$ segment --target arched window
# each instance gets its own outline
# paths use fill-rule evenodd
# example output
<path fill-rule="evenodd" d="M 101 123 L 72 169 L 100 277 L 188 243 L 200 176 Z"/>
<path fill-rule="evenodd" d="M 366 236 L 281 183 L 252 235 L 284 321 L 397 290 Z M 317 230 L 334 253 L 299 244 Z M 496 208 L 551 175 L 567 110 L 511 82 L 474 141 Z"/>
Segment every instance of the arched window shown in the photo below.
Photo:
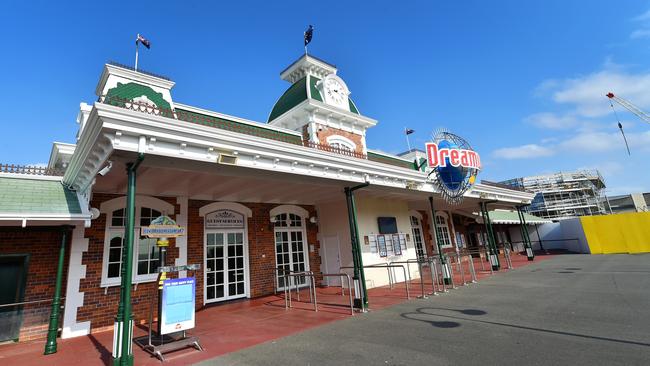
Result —
<path fill-rule="evenodd" d="M 149 225 L 152 220 L 166 213 L 173 214 L 173 205 L 161 200 L 150 197 L 138 197 L 136 201 L 133 253 L 134 258 L 133 279 L 134 283 L 152 281 L 157 280 L 159 261 L 159 254 L 155 239 L 140 236 L 140 228 Z M 107 214 L 105 234 L 105 243 L 104 247 L 101 286 L 119 285 L 121 281 L 122 258 L 125 239 L 124 240 L 126 221 L 125 197 L 121 197 L 101 204 L 100 212 Z"/>
<path fill-rule="evenodd" d="M 450 233 L 447 222 L 447 216 L 442 213 L 437 213 L 436 216 L 436 225 L 438 233 L 438 237 L 441 242 L 441 247 L 450 247 L 452 246 L 450 237 Z"/>
<path fill-rule="evenodd" d="M 278 289 L 283 289 L 287 285 L 291 287 L 306 285 L 307 281 L 305 277 L 290 277 L 289 283 L 285 284 L 285 279 L 282 275 L 282 271 L 289 272 L 301 272 L 309 270 L 308 244 L 306 239 L 305 220 L 308 216 L 308 212 L 301 207 L 285 205 L 274 208 L 270 213 L 274 229 L 276 260 L 276 267 L 278 270 L 277 285 Z"/>
<path fill-rule="evenodd" d="M 327 137 L 327 142 L 329 146 L 338 149 L 348 151 L 356 151 L 356 144 L 351 140 L 342 136 L 338 135 L 335 135 Z"/>

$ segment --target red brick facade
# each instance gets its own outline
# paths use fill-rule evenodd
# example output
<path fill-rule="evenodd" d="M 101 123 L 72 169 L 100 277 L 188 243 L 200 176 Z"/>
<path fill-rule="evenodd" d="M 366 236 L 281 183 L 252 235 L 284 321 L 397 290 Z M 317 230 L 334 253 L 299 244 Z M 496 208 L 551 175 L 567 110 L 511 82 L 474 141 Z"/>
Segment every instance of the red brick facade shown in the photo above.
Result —
<path fill-rule="evenodd" d="M 326 138 L 337 135 L 344 137 L 352 141 L 356 146 L 355 152 L 358 153 L 363 154 L 363 137 L 362 135 L 349 132 L 339 129 L 331 127 L 321 125 L 317 125 L 317 132 L 316 134 L 320 144 L 329 145 Z"/>
<path fill-rule="evenodd" d="M 77 322 L 91 321 L 91 331 L 97 331 L 112 327 L 119 300 L 120 286 L 100 287 L 105 240 L 106 215 L 102 214 L 92 222 L 92 227 L 85 230 L 85 236 L 89 240 L 88 251 L 83 254 L 82 263 L 86 265 L 86 277 L 80 281 L 80 291 L 84 293 L 84 305 L 78 309 Z M 270 223 L 269 211 L 280 204 L 252 203 L 241 203 L 252 210 L 252 214 L 247 223 L 249 253 L 250 297 L 257 297 L 274 293 L 275 244 L 273 228 Z M 203 307 L 204 295 L 203 271 L 204 263 L 204 218 L 199 215 L 199 208 L 213 202 L 207 201 L 188 200 L 187 248 L 187 264 L 201 264 L 201 270 L 196 272 L 196 305 L 198 310 Z M 144 323 L 147 318 L 152 299 L 156 298 L 156 282 L 139 283 L 132 288 L 133 312 L 136 323 Z M 307 245 L 314 245 L 314 251 L 309 253 L 310 267 L 313 272 L 320 271 L 319 244 L 317 240 L 317 226 L 306 221 Z M 166 265 L 173 265 L 179 253 L 174 240 L 170 240 Z M 90 207 L 100 207 L 101 203 L 120 196 L 105 194 L 95 194 Z M 156 197 L 175 205 L 175 213 L 166 213 L 173 218 L 181 211 L 175 197 Z M 310 216 L 315 216 L 316 212 L 314 206 L 300 206 L 308 211 Z"/>
<path fill-rule="evenodd" d="M 46 301 L 23 306 L 23 319 L 19 337 L 21 341 L 43 338 L 46 336 L 51 308 L 51 299 L 53 298 L 59 252 L 62 236 L 61 230 L 56 227 L 29 227 L 25 228 L 9 227 L 0 229 L 0 255 L 28 255 L 27 274 L 24 298 L 23 302 L 46 300 Z M 70 245 L 69 234 L 66 246 L 66 259 L 64 265 L 64 273 L 61 293 L 64 297 Z"/>

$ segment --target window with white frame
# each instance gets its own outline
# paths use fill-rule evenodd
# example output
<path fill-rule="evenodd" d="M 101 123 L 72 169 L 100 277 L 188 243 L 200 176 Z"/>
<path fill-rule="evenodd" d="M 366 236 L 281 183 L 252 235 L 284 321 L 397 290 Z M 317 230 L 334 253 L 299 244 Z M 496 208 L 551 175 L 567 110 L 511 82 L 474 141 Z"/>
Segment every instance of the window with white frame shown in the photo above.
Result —
<path fill-rule="evenodd" d="M 133 279 L 134 283 L 152 281 L 157 279 L 159 262 L 159 253 L 156 243 L 156 239 L 139 236 L 141 227 L 150 225 L 152 220 L 162 215 L 161 210 L 144 206 L 136 206 L 133 251 L 134 260 Z M 119 285 L 121 281 L 121 273 L 123 257 L 125 228 L 127 217 L 125 208 L 110 209 L 107 215 L 101 284 L 103 286 Z"/>
<path fill-rule="evenodd" d="M 447 217 L 441 214 L 436 214 L 436 223 L 439 241 L 440 239 L 442 247 L 452 247 L 449 230 L 447 223 Z"/>
<path fill-rule="evenodd" d="M 327 142 L 329 146 L 341 150 L 352 151 L 356 150 L 356 144 L 351 140 L 342 136 L 336 135 L 327 137 Z"/>
<path fill-rule="evenodd" d="M 417 258 L 421 258 L 426 257 L 426 253 L 424 248 L 424 244 L 422 234 L 422 229 L 420 223 L 420 219 L 415 216 L 410 216 L 410 218 L 412 233 L 416 251 Z"/>

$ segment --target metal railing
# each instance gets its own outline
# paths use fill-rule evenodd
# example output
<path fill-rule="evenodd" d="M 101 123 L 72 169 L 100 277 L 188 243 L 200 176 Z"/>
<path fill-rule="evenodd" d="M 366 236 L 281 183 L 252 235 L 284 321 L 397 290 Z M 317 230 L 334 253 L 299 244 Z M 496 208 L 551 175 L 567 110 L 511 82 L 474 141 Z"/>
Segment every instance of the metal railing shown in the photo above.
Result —
<path fill-rule="evenodd" d="M 262 125 L 258 126 L 236 122 L 214 116 L 210 116 L 180 109 L 174 110 L 170 108 L 164 108 L 148 103 L 134 101 L 130 99 L 116 96 L 110 96 L 104 95 L 99 98 L 99 102 L 110 105 L 119 107 L 138 112 L 152 115 L 161 116 L 187 122 L 213 127 L 230 131 L 274 140 L 303 146 L 340 155 L 363 159 L 368 159 L 367 155 L 362 153 L 325 144 L 316 143 L 308 140 L 304 140 L 299 136 L 271 129 Z"/>
<path fill-rule="evenodd" d="M 307 140 L 303 140 L 303 146 L 313 148 L 318 150 L 325 151 L 347 156 L 363 159 L 367 159 L 367 155 L 351 150 L 335 147 L 330 145 L 317 143 Z"/>
<path fill-rule="evenodd" d="M 409 283 L 407 275 L 406 268 L 402 265 L 380 264 L 376 264 L 374 265 L 366 265 L 361 268 L 365 268 L 363 269 L 370 268 L 386 268 L 388 273 L 390 288 L 392 289 L 392 277 L 390 269 L 393 268 L 401 268 L 404 274 L 406 291 L 407 299 L 410 299 Z M 340 270 L 347 269 L 354 269 L 354 267 L 348 266 L 340 267 Z"/>
<path fill-rule="evenodd" d="M 283 272 L 282 275 L 284 279 L 284 287 L 285 309 L 292 308 L 291 284 L 291 279 L 297 277 L 305 278 L 309 278 L 309 286 L 310 302 L 314 302 L 314 311 L 317 312 L 318 311 L 315 285 L 315 277 L 314 273 L 310 271 L 296 272 L 290 271 L 288 270 L 278 269 Z M 295 287 L 298 299 L 300 302 L 300 289 L 297 285 L 293 287 Z"/>
<path fill-rule="evenodd" d="M 317 273 L 321 276 L 326 277 L 336 277 L 347 278 L 348 290 L 348 291 L 351 315 L 354 315 L 353 294 L 352 296 L 352 282 L 350 277 L 348 274 L 344 273 L 329 274 L 323 273 Z M 342 282 L 341 287 L 341 295 L 344 296 L 344 294 L 345 290 Z"/>
<path fill-rule="evenodd" d="M 55 176 L 63 176 L 63 172 L 57 169 L 53 169 L 46 167 L 41 167 L 25 165 L 7 164 L 0 164 L 0 173 L 8 173 L 19 174 L 32 175 Z"/>

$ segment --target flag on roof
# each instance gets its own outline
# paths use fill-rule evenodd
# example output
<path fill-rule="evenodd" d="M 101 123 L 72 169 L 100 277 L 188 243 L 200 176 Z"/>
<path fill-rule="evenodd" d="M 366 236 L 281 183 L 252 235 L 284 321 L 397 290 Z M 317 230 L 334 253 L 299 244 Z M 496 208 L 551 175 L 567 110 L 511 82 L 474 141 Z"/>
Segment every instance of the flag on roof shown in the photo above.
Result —
<path fill-rule="evenodd" d="M 309 24 L 309 28 L 304 32 L 304 45 L 306 46 L 311 42 L 313 34 L 313 26 Z"/>
<path fill-rule="evenodd" d="M 408 135 L 409 135 L 415 132 L 413 129 L 405 128 L 405 134 Z"/>
<path fill-rule="evenodd" d="M 150 41 L 143 37 L 142 35 L 138 34 L 137 36 L 136 43 L 137 46 L 138 42 L 142 43 L 147 49 L 150 49 L 151 44 Z"/>

